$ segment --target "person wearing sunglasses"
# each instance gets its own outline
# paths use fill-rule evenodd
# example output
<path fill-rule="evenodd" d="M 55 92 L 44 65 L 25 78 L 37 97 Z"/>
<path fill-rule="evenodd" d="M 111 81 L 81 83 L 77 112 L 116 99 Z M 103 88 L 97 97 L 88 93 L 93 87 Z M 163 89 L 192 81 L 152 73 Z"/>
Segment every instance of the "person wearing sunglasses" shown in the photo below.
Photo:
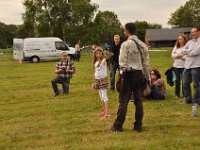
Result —
<path fill-rule="evenodd" d="M 153 68 L 152 68 L 150 72 L 150 84 L 151 92 L 148 98 L 155 100 L 160 99 L 165 99 L 166 89 L 165 83 L 164 82 L 161 78 L 161 75 L 159 71 L 157 70 L 159 69 Z"/>
<path fill-rule="evenodd" d="M 192 116 L 196 117 L 197 115 L 197 107 L 200 102 L 200 27 L 192 27 L 191 32 L 192 39 L 188 41 L 184 47 L 183 47 L 184 49 L 182 53 L 186 55 L 185 65 L 185 69 L 183 73 L 183 87 L 184 91 L 185 103 L 191 104 L 193 101 L 194 103 L 192 111 Z M 193 85 L 194 91 L 194 95 L 192 96 L 191 84 L 193 81 L 194 87 Z"/>

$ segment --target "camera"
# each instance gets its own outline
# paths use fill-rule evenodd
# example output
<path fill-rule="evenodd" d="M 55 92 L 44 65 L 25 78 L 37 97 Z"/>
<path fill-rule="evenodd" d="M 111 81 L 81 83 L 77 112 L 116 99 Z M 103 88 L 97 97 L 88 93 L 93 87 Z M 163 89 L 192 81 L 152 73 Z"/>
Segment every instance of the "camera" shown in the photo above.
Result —
<path fill-rule="evenodd" d="M 62 71 L 66 71 L 66 67 L 62 67 L 62 69 L 61 67 Z"/>

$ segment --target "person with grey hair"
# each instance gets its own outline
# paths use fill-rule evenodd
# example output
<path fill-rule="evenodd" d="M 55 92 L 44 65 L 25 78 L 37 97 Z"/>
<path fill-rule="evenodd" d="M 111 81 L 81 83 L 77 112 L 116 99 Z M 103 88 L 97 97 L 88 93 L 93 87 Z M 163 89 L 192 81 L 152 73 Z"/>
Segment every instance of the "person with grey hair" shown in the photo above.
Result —
<path fill-rule="evenodd" d="M 184 91 L 185 103 L 192 103 L 192 94 L 190 85 L 193 80 L 194 86 L 194 94 L 193 98 L 194 102 L 192 109 L 192 116 L 196 117 L 197 115 L 197 107 L 200 102 L 200 27 L 194 27 L 191 29 L 191 33 L 192 39 L 188 41 L 184 47 L 183 54 L 186 55 L 185 65 L 185 69 L 183 75 L 183 87 Z"/>

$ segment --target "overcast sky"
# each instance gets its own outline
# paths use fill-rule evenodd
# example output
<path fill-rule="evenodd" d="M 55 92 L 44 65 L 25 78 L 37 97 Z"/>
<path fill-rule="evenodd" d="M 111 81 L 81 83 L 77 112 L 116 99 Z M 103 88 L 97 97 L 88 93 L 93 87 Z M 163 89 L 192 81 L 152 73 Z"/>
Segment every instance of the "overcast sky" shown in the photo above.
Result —
<path fill-rule="evenodd" d="M 118 16 L 118 18 L 122 24 L 123 25 L 127 22 L 139 20 L 140 21 L 146 21 L 150 23 L 155 23 L 162 24 L 164 28 L 165 27 L 168 27 L 167 22 L 169 18 L 171 13 L 178 9 L 179 7 L 184 5 L 188 0 L 90 0 L 93 2 L 97 3 L 99 6 L 99 10 L 103 11 L 105 10 L 114 11 Z M 24 12 L 24 8 L 22 4 L 23 0 L 0 0 L 0 22 L 2 22 L 6 24 L 20 24 L 22 23 L 21 14 Z"/>

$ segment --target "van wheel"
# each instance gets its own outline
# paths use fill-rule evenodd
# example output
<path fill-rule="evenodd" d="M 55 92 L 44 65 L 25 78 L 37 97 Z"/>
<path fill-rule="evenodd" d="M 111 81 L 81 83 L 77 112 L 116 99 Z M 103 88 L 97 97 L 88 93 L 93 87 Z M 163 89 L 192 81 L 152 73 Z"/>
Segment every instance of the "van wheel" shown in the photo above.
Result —
<path fill-rule="evenodd" d="M 38 63 L 40 61 L 39 57 L 35 56 L 34 55 L 31 59 L 32 62 L 34 63 Z"/>

